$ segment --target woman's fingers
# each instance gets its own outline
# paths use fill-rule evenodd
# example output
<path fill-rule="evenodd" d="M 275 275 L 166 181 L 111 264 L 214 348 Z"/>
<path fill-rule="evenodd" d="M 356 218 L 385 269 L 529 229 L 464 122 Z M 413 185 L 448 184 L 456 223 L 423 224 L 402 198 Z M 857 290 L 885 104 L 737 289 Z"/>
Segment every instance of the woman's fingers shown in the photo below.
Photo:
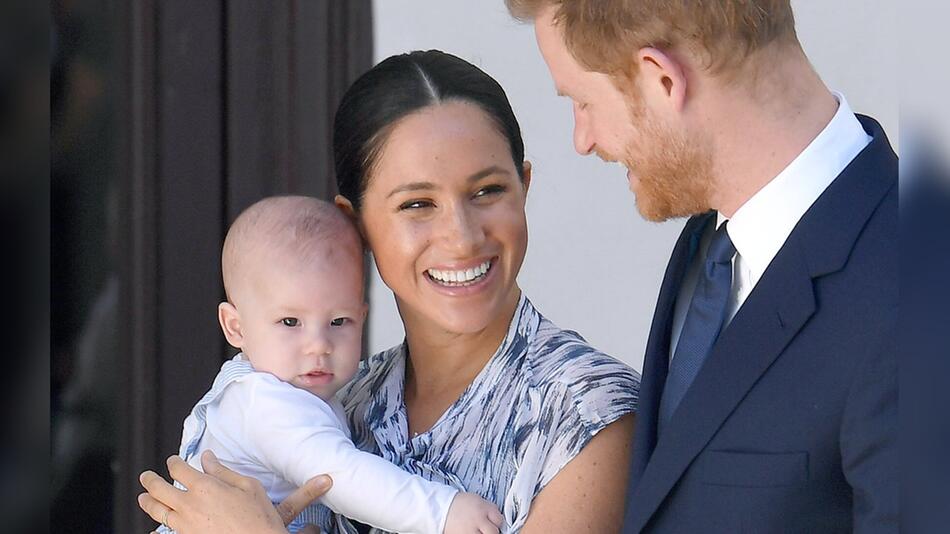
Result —
<path fill-rule="evenodd" d="M 181 457 L 174 455 L 168 458 L 166 462 L 170 476 L 186 488 L 191 489 L 196 488 L 202 479 L 207 479 L 208 477 L 196 469 L 187 464 Z M 173 508 L 177 508 L 174 503 L 169 503 Z"/>
<path fill-rule="evenodd" d="M 298 531 L 298 534 L 320 534 L 320 529 L 312 524 L 307 524 L 302 530 Z"/>
<path fill-rule="evenodd" d="M 327 475 L 320 475 L 310 479 L 301 487 L 296 490 L 280 503 L 277 506 L 277 510 L 285 525 L 289 524 L 306 507 L 329 490 L 332 485 L 332 479 Z"/>
<path fill-rule="evenodd" d="M 173 530 L 175 512 L 165 505 L 147 493 L 143 493 L 138 496 L 138 503 L 141 509 L 152 518 L 156 523 L 163 523 Z"/>
<path fill-rule="evenodd" d="M 259 482 L 255 479 L 241 475 L 221 464 L 211 450 L 205 450 L 200 457 L 202 467 L 205 473 L 214 477 L 230 485 L 249 492 Z"/>
<path fill-rule="evenodd" d="M 139 476 L 140 483 L 147 492 L 149 497 L 170 508 L 177 508 L 180 501 L 181 491 L 170 484 L 153 471 L 145 471 Z"/>
<path fill-rule="evenodd" d="M 262 486 L 256 481 L 236 474 L 225 468 L 211 454 L 203 457 L 203 465 L 216 476 L 203 473 L 193 468 L 176 456 L 170 457 L 167 462 L 170 474 L 185 487 L 187 491 L 176 488 L 151 471 L 141 474 L 140 479 L 148 493 L 139 497 L 139 504 L 148 515 L 157 522 L 164 522 L 178 532 L 225 533 L 230 534 L 243 533 L 284 532 L 280 518 Z"/>
<path fill-rule="evenodd" d="M 143 493 L 138 496 L 138 504 L 142 510 L 154 520 L 160 523 L 164 515 L 165 510 L 170 509 L 168 507 L 152 497 L 147 493 Z"/>

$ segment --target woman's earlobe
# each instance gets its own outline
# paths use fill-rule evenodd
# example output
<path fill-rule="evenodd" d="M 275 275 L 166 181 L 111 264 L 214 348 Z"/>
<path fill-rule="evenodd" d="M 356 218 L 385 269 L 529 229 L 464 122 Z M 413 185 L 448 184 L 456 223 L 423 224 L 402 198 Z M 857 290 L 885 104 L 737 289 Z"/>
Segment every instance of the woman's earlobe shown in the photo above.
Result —
<path fill-rule="evenodd" d="M 350 200 L 342 195 L 338 194 L 334 198 L 334 204 L 350 218 L 356 220 L 356 215 L 355 210 Z"/>
<path fill-rule="evenodd" d="M 526 194 L 530 186 L 532 174 L 532 165 L 530 161 L 526 160 L 523 162 L 522 171 L 523 177 L 522 182 Z"/>
<path fill-rule="evenodd" d="M 365 231 L 363 225 L 350 200 L 339 194 L 334 197 L 334 203 L 351 221 L 357 229 L 363 242 L 364 248 L 368 248 Z"/>

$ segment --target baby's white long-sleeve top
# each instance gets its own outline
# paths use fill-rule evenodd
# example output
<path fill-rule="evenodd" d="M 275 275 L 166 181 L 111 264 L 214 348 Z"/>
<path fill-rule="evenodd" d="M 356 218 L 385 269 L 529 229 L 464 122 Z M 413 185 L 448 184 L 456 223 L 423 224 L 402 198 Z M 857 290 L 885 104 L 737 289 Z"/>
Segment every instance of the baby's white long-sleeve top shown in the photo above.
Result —
<path fill-rule="evenodd" d="M 378 456 L 358 450 L 352 442 L 338 401 L 327 402 L 308 392 L 281 381 L 271 374 L 254 371 L 249 362 L 240 354 L 223 365 L 212 388 L 198 404 L 185 421 L 180 455 L 192 466 L 200 469 L 200 452 L 210 448 L 224 465 L 242 474 L 259 480 L 274 503 L 279 502 L 312 477 L 322 474 L 331 475 L 334 484 L 320 501 L 339 514 L 388 531 L 439 534 L 443 531 L 449 507 L 458 490 L 408 473 Z"/>

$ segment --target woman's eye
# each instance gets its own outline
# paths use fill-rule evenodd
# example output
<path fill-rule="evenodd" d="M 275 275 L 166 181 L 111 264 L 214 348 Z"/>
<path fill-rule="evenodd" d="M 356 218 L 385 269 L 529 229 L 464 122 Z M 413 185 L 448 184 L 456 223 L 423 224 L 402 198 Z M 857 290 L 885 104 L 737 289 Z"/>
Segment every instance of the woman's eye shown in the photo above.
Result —
<path fill-rule="evenodd" d="M 342 317 L 344 318 L 339 318 L 333 319 L 330 323 L 331 325 L 336 327 L 341 326 L 349 322 L 348 318 Z"/>
<path fill-rule="evenodd" d="M 295 318 L 289 317 L 281 319 L 281 323 L 285 326 L 290 327 L 295 327 L 299 325 L 299 320 Z"/>
<path fill-rule="evenodd" d="M 434 206 L 430 201 L 424 200 L 412 200 L 403 203 L 399 205 L 399 210 L 412 210 L 426 208 Z"/>
<path fill-rule="evenodd" d="M 480 189 L 475 193 L 475 197 L 482 197 L 501 193 L 506 190 L 505 186 L 499 185 L 490 185 L 492 186 L 487 186 Z"/>

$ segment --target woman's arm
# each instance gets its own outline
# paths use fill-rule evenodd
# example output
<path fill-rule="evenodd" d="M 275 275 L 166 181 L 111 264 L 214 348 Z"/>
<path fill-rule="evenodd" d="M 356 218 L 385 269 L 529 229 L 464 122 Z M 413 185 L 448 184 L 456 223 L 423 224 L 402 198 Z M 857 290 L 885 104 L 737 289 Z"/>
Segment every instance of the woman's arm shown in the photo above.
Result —
<path fill-rule="evenodd" d="M 527 520 L 520 534 L 583 533 L 600 533 L 619 532 L 622 524 L 626 497 L 630 452 L 636 415 L 628 414 L 602 429 L 590 441 L 544 488 L 533 500 Z"/>
<path fill-rule="evenodd" d="M 260 483 L 255 479 L 237 474 L 223 466 L 209 450 L 200 457 L 205 474 L 193 468 L 176 456 L 170 457 L 167 462 L 170 476 L 184 485 L 189 491 L 179 490 L 151 471 L 143 472 L 139 479 L 147 492 L 140 495 L 138 501 L 141 508 L 156 522 L 162 522 L 180 534 L 246 533 L 251 534 L 287 534 L 284 526 L 294 519 L 304 508 L 328 490 L 332 483 L 328 476 L 314 477 L 274 508 Z"/>

